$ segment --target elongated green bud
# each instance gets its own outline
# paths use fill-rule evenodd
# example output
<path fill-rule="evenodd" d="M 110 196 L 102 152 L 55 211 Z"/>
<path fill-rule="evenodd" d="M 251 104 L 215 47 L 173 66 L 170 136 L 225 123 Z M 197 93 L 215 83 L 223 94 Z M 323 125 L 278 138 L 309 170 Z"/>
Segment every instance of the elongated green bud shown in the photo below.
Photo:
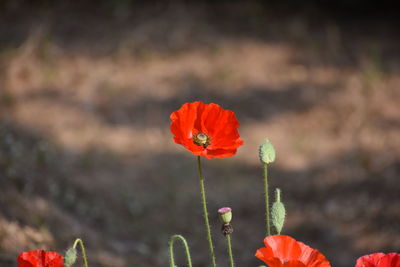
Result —
<path fill-rule="evenodd" d="M 64 259 L 65 266 L 70 266 L 74 264 L 77 258 L 77 250 L 74 248 L 69 248 L 66 253 Z"/>
<path fill-rule="evenodd" d="M 272 144 L 266 139 L 260 146 L 259 149 L 259 157 L 261 162 L 265 164 L 268 164 L 274 162 L 276 154 L 275 155 L 275 150 Z"/>
<path fill-rule="evenodd" d="M 276 194 L 276 199 L 272 206 L 271 212 L 272 222 L 277 232 L 277 234 L 280 234 L 284 225 L 286 213 L 284 205 L 281 201 L 280 190 L 278 187 L 275 192 Z"/>

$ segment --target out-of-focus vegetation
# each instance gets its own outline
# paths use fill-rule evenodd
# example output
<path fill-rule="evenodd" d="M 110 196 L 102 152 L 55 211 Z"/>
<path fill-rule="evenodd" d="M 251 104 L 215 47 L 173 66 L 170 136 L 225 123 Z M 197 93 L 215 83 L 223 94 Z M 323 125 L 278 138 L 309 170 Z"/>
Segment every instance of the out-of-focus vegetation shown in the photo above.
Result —
<path fill-rule="evenodd" d="M 245 143 L 234 158 L 204 161 L 212 223 L 220 265 L 226 264 L 223 236 L 219 236 L 218 208 L 230 205 L 233 209 L 233 249 L 239 266 L 259 266 L 253 254 L 262 244 L 264 225 L 261 171 L 257 151 L 258 146 L 267 136 L 277 149 L 277 159 L 271 166 L 270 179 L 273 187 L 281 187 L 288 214 L 285 232 L 322 251 L 336 267 L 352 266 L 360 254 L 376 251 L 393 251 L 400 247 L 399 239 L 400 111 L 400 64 L 398 23 L 389 2 L 353 1 L 177 1 L 104 0 L 100 1 L 52 1 L 4 0 L 0 4 L 0 266 L 15 266 L 16 255 L 23 250 L 41 248 L 63 251 L 78 236 L 86 240 L 91 266 L 158 266 L 167 264 L 167 240 L 174 233 L 184 234 L 191 246 L 195 266 L 207 266 L 207 250 L 204 238 L 194 157 L 172 141 L 169 131 L 169 114 L 186 101 L 214 102 L 234 111 L 241 123 L 240 132 Z"/>

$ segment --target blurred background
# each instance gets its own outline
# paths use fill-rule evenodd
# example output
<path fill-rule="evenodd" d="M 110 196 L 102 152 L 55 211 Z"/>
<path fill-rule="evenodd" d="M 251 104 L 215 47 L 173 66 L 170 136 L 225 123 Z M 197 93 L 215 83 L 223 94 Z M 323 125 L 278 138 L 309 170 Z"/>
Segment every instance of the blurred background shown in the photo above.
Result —
<path fill-rule="evenodd" d="M 178 1 L 101 0 L 97 1 L 1 0 L 0 7 L 0 261 L 1 267 L 16 266 L 15 258 L 22 251 L 42 248 L 63 252 L 79 236 L 86 242 L 90 266 L 109 267 L 142 266 L 168 266 L 167 241 L 173 233 L 183 234 L 190 244 L 195 266 L 210 266 L 201 213 L 195 157 L 181 146 L 174 144 L 169 129 L 169 115 L 185 102 L 200 100 L 207 103 L 213 102 L 235 112 L 241 124 L 240 133 L 245 143 L 233 158 L 205 160 L 204 165 L 211 222 L 220 266 L 227 266 L 225 246 L 216 212 L 219 207 L 230 206 L 234 211 L 232 243 L 238 266 L 257 266 L 262 263 L 253 256 L 264 238 L 264 211 L 262 185 L 262 169 L 258 159 L 258 145 L 267 137 L 277 149 L 277 160 L 270 167 L 271 188 L 281 187 L 288 214 L 283 234 L 289 234 L 324 253 L 335 267 L 354 266 L 357 256 L 377 251 L 392 252 L 400 250 L 400 42 L 398 14 L 389 1 L 301 1 L 297 0 L 265 1 Z M 182 253 L 178 250 L 176 257 L 182 261 Z"/>

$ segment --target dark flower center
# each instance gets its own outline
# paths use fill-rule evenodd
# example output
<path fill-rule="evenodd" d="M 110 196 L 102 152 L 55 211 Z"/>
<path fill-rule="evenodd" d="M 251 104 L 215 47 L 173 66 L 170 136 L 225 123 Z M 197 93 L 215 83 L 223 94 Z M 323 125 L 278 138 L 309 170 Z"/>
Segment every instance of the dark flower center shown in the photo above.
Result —
<path fill-rule="evenodd" d="M 205 133 L 199 132 L 201 133 L 198 133 L 193 136 L 193 140 L 194 144 L 201 146 L 203 146 L 205 148 L 210 144 L 211 140 L 211 138 L 207 135 Z"/>

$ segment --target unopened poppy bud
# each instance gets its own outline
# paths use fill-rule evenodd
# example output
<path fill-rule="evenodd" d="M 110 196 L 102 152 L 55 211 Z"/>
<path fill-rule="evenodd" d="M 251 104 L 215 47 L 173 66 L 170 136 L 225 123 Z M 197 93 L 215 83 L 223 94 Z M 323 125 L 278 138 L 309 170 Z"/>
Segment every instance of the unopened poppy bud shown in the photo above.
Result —
<path fill-rule="evenodd" d="M 219 216 L 223 224 L 229 224 L 231 222 L 232 218 L 232 212 L 231 208 L 227 207 L 222 207 L 224 208 L 220 208 L 218 211 Z"/>
<path fill-rule="evenodd" d="M 261 162 L 265 164 L 267 164 L 271 163 L 275 161 L 275 150 L 272 144 L 266 139 L 260 146 L 259 149 L 259 157 Z"/>
<path fill-rule="evenodd" d="M 74 248 L 69 248 L 66 253 L 64 259 L 65 266 L 69 266 L 75 263 L 75 262 L 77 258 L 77 250 Z"/>
<path fill-rule="evenodd" d="M 277 232 L 277 234 L 280 234 L 284 225 L 286 213 L 284 205 L 281 201 L 280 190 L 278 187 L 275 192 L 276 194 L 276 199 L 272 206 L 271 212 L 272 222 Z"/>

